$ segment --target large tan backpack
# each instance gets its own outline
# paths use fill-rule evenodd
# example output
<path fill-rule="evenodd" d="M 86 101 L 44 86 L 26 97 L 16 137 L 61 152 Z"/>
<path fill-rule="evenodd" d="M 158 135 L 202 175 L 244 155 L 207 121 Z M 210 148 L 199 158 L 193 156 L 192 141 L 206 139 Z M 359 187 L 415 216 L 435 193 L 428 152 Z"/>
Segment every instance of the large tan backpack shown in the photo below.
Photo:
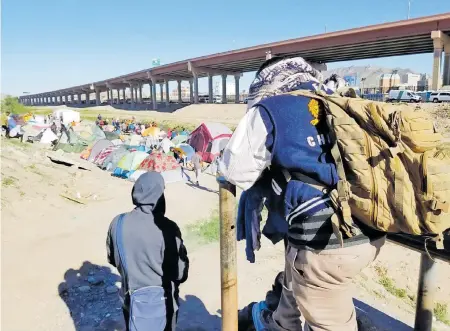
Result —
<path fill-rule="evenodd" d="M 418 235 L 428 235 L 437 241 L 437 247 L 443 248 L 443 232 L 450 228 L 450 145 L 444 144 L 442 135 L 436 131 L 432 120 L 426 112 L 414 110 L 406 104 L 395 105 L 356 98 L 350 98 L 337 95 L 330 96 L 320 92 L 296 91 L 290 94 L 304 95 L 317 100 L 321 108 L 318 120 L 326 120 L 334 143 L 332 153 L 340 179 L 336 189 L 330 192 L 339 216 L 333 220 L 334 225 L 349 236 L 352 236 L 352 215 L 362 222 L 380 231 Z"/>

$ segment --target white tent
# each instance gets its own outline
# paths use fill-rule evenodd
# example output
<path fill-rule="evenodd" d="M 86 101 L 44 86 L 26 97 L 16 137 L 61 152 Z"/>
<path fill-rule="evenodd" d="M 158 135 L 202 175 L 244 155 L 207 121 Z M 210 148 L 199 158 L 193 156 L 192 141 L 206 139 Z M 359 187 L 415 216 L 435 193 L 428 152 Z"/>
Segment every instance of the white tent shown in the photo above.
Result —
<path fill-rule="evenodd" d="M 80 113 L 76 111 L 69 109 L 57 109 L 52 114 L 54 119 L 62 119 L 62 123 L 67 124 L 73 122 L 80 122 Z"/>
<path fill-rule="evenodd" d="M 164 153 L 168 153 L 169 152 L 171 147 L 174 147 L 174 145 L 168 138 L 164 138 L 161 142 L 160 147 L 163 149 Z"/>
<path fill-rule="evenodd" d="M 59 138 L 52 132 L 50 128 L 47 128 L 43 133 L 41 139 L 40 138 L 40 143 L 48 144 Z"/>

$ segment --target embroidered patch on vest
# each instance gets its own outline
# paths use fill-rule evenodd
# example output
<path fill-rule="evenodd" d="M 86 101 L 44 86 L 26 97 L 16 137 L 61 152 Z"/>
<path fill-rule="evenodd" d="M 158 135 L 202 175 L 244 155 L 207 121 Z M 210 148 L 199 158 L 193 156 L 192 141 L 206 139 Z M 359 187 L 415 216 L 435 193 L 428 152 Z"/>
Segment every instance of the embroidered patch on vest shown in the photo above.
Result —
<path fill-rule="evenodd" d="M 319 121 L 320 109 L 319 102 L 315 99 L 311 99 L 308 104 L 308 110 L 314 118 L 314 119 L 310 121 L 311 124 L 315 126 L 317 125 Z"/>

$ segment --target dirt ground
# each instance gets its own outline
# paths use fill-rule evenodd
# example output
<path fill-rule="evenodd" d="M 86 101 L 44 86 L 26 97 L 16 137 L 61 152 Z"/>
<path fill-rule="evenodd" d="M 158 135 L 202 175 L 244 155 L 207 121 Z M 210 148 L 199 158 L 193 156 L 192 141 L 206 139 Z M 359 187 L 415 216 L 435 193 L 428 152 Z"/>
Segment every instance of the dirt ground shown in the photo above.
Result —
<path fill-rule="evenodd" d="M 89 171 L 52 163 L 46 155 L 50 152 L 37 144 L 20 144 L 16 140 L 8 141 L 2 138 L 1 159 L 2 281 L 2 330 L 15 331 L 31 330 L 42 331 L 91 331 L 124 330 L 117 292 L 120 282 L 116 270 L 107 264 L 105 240 L 109 224 L 114 216 L 132 208 L 130 196 L 132 182 L 111 177 L 109 173 L 93 168 Z M 355 297 L 358 311 L 366 313 L 378 327 L 374 330 L 410 330 L 414 322 L 413 302 L 415 298 L 419 265 L 419 254 L 388 242 L 373 267 L 368 268 L 355 281 Z M 182 298 L 178 330 L 220 330 L 220 278 L 218 241 L 204 246 L 197 238 L 185 235 L 191 263 L 189 279 L 181 288 Z M 246 262 L 243 242 L 238 243 L 238 269 L 239 307 L 263 299 L 276 274 L 284 268 L 283 245 L 274 245 L 263 239 L 261 250 L 256 255 L 256 264 Z M 167 215 L 178 223 L 184 234 L 188 225 L 209 217 L 218 207 L 217 185 L 213 176 L 203 175 L 200 188 L 182 182 L 168 185 L 166 189 Z M 438 261 L 438 291 L 436 302 L 450 306 L 450 265 Z M 61 194 L 84 197 L 86 204 L 79 204 L 64 198 Z M 435 322 L 434 330 L 450 330 L 442 322 Z"/>

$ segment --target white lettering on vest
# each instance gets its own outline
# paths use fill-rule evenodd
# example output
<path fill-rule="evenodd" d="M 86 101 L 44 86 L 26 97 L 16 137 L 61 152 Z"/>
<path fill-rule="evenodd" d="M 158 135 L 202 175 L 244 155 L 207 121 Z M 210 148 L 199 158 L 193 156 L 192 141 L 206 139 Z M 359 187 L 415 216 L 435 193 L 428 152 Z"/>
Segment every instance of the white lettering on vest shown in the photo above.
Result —
<path fill-rule="evenodd" d="M 330 143 L 330 139 L 327 135 L 321 134 L 316 136 L 317 140 L 317 143 L 314 137 L 312 136 L 307 137 L 307 142 L 309 146 L 314 147 L 317 145 L 317 144 L 321 146 L 326 145 Z"/>
<path fill-rule="evenodd" d="M 326 142 L 325 138 L 323 134 L 319 135 L 317 135 L 318 144 L 321 145 L 327 144 L 326 143 Z"/>

